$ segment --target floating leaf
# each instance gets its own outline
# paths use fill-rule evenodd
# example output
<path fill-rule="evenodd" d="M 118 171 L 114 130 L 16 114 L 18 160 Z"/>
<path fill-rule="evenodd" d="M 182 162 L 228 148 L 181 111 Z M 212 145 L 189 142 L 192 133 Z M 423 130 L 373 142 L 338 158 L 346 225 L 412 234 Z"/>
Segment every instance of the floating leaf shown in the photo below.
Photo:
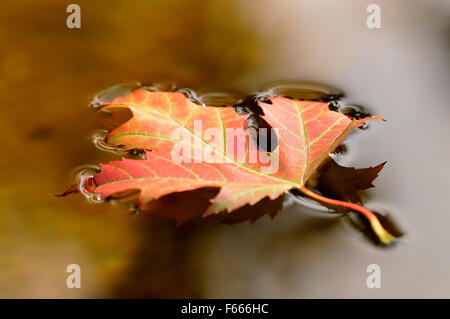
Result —
<path fill-rule="evenodd" d="M 211 203 L 201 212 L 202 217 L 225 212 L 231 216 L 227 220 L 233 223 L 232 213 L 247 205 L 254 205 L 264 199 L 275 200 L 291 189 L 296 189 L 309 196 L 324 203 L 345 207 L 363 214 L 369 219 L 372 228 L 382 242 L 388 244 L 395 238 L 383 228 L 375 215 L 367 209 L 354 203 L 327 198 L 310 190 L 305 185 L 351 131 L 373 118 L 382 119 L 376 116 L 356 120 L 329 109 L 327 103 L 289 99 L 281 96 L 270 97 L 264 101 L 257 102 L 264 114 L 260 116 L 275 132 L 277 144 L 271 152 L 262 151 L 254 144 L 246 118 L 255 114 L 239 114 L 230 107 L 211 107 L 195 104 L 179 92 L 150 92 L 141 88 L 123 97 L 117 98 L 111 103 L 104 103 L 100 111 L 110 113 L 107 125 L 118 124 L 114 114 L 124 115 L 123 109 L 129 110 L 132 114 L 108 134 L 107 143 L 125 150 L 144 149 L 146 158 L 142 160 L 126 158 L 101 165 L 101 171 L 93 177 L 89 190 L 106 198 L 116 193 L 132 190 L 140 190 L 137 206 L 144 208 L 156 200 L 171 194 L 207 188 L 219 188 L 219 192 L 211 199 Z M 180 222 L 195 216 L 189 206 L 184 209 L 175 212 L 160 212 L 164 216 L 175 218 Z M 254 212 L 245 216 L 253 220 L 261 216 Z M 236 214 L 236 221 L 242 220 Z"/>

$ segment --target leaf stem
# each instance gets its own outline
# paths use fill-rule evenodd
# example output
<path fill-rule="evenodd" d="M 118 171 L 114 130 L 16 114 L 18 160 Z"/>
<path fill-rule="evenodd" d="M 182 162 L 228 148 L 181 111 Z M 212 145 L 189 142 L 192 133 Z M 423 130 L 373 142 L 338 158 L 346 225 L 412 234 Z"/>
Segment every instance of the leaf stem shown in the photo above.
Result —
<path fill-rule="evenodd" d="M 386 230 L 381 224 L 376 215 L 366 208 L 360 205 L 354 203 L 332 199 L 322 196 L 314 192 L 303 186 L 299 190 L 308 196 L 317 200 L 323 202 L 330 204 L 349 208 L 360 213 L 366 217 L 369 221 L 373 230 L 381 242 L 386 245 L 392 243 L 396 238 Z"/>

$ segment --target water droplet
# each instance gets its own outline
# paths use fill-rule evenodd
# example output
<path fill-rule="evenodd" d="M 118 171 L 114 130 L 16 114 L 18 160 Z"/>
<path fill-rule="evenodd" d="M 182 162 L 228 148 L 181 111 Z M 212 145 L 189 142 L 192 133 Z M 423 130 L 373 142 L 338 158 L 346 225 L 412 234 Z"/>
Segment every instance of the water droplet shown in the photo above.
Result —
<path fill-rule="evenodd" d="M 87 165 L 76 168 L 77 173 L 76 177 L 77 187 L 80 193 L 91 203 L 101 203 L 105 201 L 102 198 L 101 194 L 97 193 L 89 192 L 85 186 L 88 186 L 93 179 L 94 175 L 100 172 L 100 167 L 96 165 Z"/>
<path fill-rule="evenodd" d="M 107 139 L 109 131 L 105 130 L 98 130 L 93 132 L 90 136 L 91 140 L 97 149 L 105 151 L 119 155 L 126 158 L 135 159 L 146 159 L 145 151 L 142 149 L 137 149 L 124 150 L 121 146 L 117 146 L 108 144 Z"/>
<path fill-rule="evenodd" d="M 115 154 L 119 152 L 118 147 L 110 145 L 106 141 L 108 135 L 108 131 L 106 130 L 98 130 L 93 132 L 90 136 L 90 138 L 95 147 L 99 149 L 100 150 L 110 152 Z"/>

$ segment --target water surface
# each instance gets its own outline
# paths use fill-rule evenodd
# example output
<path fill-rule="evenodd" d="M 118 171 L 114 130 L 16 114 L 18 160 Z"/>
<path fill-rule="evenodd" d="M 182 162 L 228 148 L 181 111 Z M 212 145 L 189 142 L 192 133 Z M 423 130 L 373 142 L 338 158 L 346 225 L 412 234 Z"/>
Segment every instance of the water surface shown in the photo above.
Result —
<path fill-rule="evenodd" d="M 244 1 L 120 1 L 79 1 L 83 15 L 82 30 L 70 30 L 65 27 L 65 6 L 61 3 L 46 0 L 37 2 L 16 1 L 3 4 L 0 18 L 2 119 L 1 132 L 3 173 L 0 179 L 0 297 L 349 297 L 450 297 L 449 212 L 450 203 L 449 136 L 449 8 L 446 1 L 377 1 L 382 9 L 382 29 L 372 30 L 365 27 L 366 7 L 372 1 Z M 233 226 L 197 223 L 175 228 L 172 223 L 152 220 L 108 204 L 89 204 L 80 196 L 55 198 L 72 180 L 71 170 L 81 165 L 108 161 L 116 158 L 114 154 L 98 150 L 89 140 L 89 134 L 99 128 L 88 105 L 97 93 L 116 83 L 139 81 L 143 84 L 174 83 L 180 88 L 193 88 L 207 92 L 235 92 L 256 93 L 268 83 L 286 79 L 318 83 L 344 93 L 341 102 L 345 105 L 361 105 L 371 113 L 383 116 L 388 122 L 371 123 L 370 128 L 354 135 L 346 142 L 349 152 L 337 158 L 342 165 L 364 167 L 388 161 L 369 194 L 366 204 L 370 208 L 389 213 L 407 234 L 398 244 L 388 249 L 376 248 L 341 218 L 291 204 L 272 222 L 267 216 L 251 226 L 247 223 Z M 83 269 L 83 289 L 70 290 L 65 287 L 66 265 L 78 263 Z M 367 289 L 366 284 L 366 266 L 373 263 L 380 264 L 382 271 L 381 289 Z M 223 95 L 207 95 L 203 98 L 226 103 Z"/>

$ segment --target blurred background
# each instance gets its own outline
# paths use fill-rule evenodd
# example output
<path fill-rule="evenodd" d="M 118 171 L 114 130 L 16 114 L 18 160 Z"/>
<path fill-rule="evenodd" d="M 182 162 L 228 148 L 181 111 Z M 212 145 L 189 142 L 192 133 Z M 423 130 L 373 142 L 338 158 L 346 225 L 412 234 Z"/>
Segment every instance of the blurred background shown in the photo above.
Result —
<path fill-rule="evenodd" d="M 0 94 L 2 98 L 0 179 L 0 298 L 204 297 L 213 298 L 332 298 L 450 297 L 450 168 L 449 119 L 450 5 L 448 1 L 383 0 L 307 1 L 146 0 L 73 1 L 81 6 L 81 29 L 68 29 L 66 8 L 72 1 L 40 0 L 5 0 L 0 11 Z M 407 235 L 393 247 L 382 249 L 371 245 L 344 220 L 290 203 L 274 221 L 264 217 L 251 226 L 247 223 L 232 226 L 195 222 L 176 228 L 172 222 L 154 220 L 108 204 L 88 204 L 82 196 L 57 197 L 73 180 L 76 166 L 114 160 L 116 155 L 98 150 L 89 140 L 89 134 L 99 127 L 88 105 L 95 94 L 111 85 L 133 80 L 149 83 L 163 81 L 197 89 L 237 89 L 250 93 L 268 82 L 280 80 L 305 80 L 333 86 L 345 92 L 345 103 L 361 105 L 387 119 L 351 137 L 346 143 L 350 151 L 338 160 L 347 166 L 365 167 L 389 161 L 375 182 L 366 206 L 391 215 Z M 67 289 L 65 268 L 72 262 L 81 266 L 82 289 Z M 368 29 L 366 8 L 371 2 L 381 6 L 381 29 Z M 381 266 L 381 289 L 368 289 L 366 266 L 373 263 Z"/>

